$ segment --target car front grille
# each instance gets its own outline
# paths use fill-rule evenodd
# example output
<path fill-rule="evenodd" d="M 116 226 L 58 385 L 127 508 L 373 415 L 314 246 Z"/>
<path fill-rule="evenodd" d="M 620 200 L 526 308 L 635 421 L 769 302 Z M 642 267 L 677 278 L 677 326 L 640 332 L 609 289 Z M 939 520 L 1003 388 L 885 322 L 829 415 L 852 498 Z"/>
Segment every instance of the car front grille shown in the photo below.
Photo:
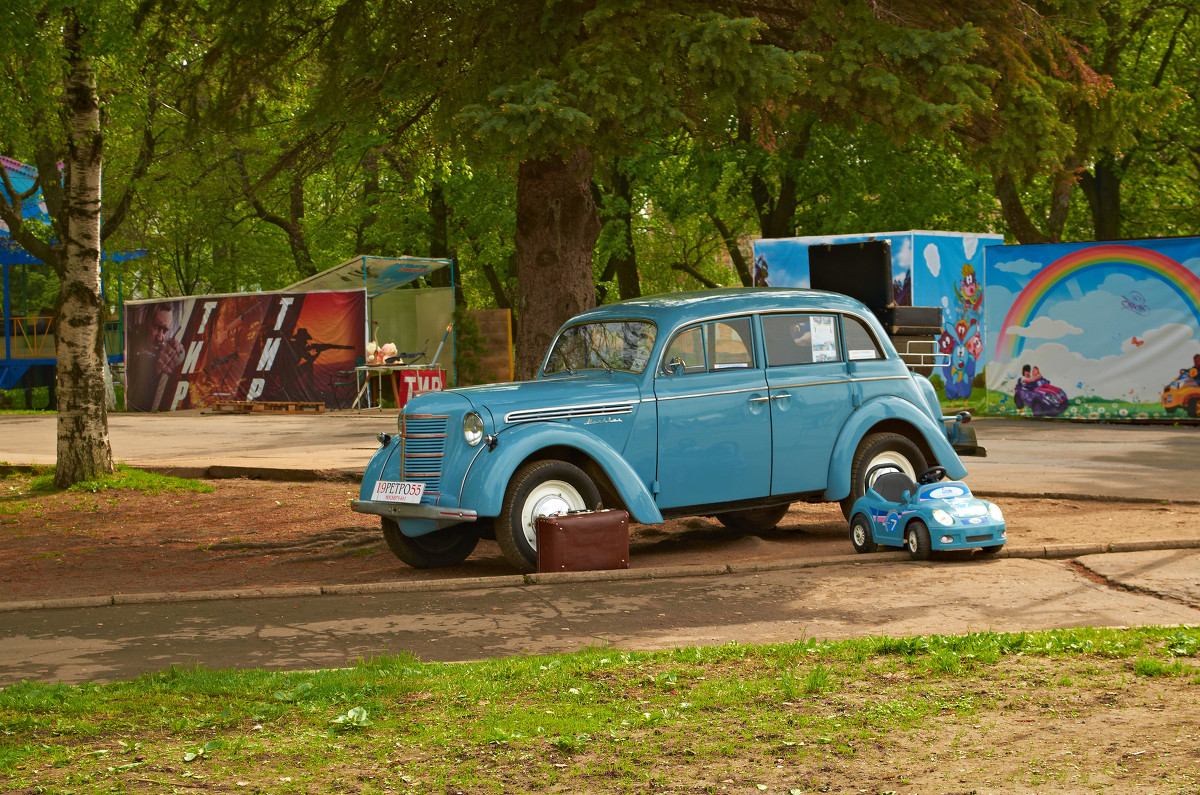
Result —
<path fill-rule="evenodd" d="M 400 434 L 401 438 L 402 478 L 405 482 L 421 482 L 426 484 L 422 503 L 435 505 L 440 494 L 440 481 L 449 419 L 447 415 L 415 415 L 402 415 Z"/>

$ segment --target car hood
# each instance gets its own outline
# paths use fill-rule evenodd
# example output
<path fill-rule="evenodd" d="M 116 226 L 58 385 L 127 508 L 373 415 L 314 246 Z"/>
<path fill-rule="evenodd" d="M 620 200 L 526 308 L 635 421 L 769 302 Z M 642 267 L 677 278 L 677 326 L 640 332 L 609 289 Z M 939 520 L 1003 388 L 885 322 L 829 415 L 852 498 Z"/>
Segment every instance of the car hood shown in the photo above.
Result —
<path fill-rule="evenodd" d="M 467 400 L 477 410 L 488 410 L 498 428 L 517 423 L 541 420 L 557 420 L 614 413 L 636 412 L 641 399 L 639 384 L 635 376 L 620 372 L 609 373 L 590 371 L 581 374 L 528 381 L 459 388 L 443 393 L 447 398 L 451 395 Z"/>

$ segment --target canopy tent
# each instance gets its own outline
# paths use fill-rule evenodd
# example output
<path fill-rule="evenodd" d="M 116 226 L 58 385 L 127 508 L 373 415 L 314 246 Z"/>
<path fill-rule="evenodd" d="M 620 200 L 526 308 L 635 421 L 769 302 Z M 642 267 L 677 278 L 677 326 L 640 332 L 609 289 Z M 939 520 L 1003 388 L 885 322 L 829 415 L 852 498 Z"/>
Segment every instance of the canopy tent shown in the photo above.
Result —
<path fill-rule="evenodd" d="M 381 344 L 394 343 L 406 362 L 421 365 L 438 364 L 448 371 L 451 382 L 455 381 L 453 364 L 455 352 L 453 328 L 454 292 L 453 287 L 439 288 L 404 289 L 407 285 L 443 267 L 450 267 L 453 283 L 453 260 L 407 257 L 392 258 L 360 255 L 288 287 L 287 291 L 302 292 L 327 291 L 365 288 L 367 292 L 367 339 Z M 402 354 L 424 354 L 416 358 Z"/>

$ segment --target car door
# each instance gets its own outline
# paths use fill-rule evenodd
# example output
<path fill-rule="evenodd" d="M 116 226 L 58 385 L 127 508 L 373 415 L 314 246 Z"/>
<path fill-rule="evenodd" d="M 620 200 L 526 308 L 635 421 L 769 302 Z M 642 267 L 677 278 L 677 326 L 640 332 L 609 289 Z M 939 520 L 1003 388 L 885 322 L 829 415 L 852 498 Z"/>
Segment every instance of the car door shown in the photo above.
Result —
<path fill-rule="evenodd" d="M 839 334 L 839 317 L 831 313 L 786 313 L 762 315 L 761 321 L 766 359 L 766 377 L 769 390 L 772 433 L 772 471 L 771 494 L 778 495 L 819 491 L 826 487 L 829 462 L 840 429 L 853 410 L 851 385 Z"/>
<path fill-rule="evenodd" d="M 659 431 L 656 499 L 660 508 L 720 503 L 769 495 L 771 472 L 771 439 L 769 401 L 764 373 L 755 360 L 751 317 L 747 316 L 700 323 L 681 329 L 667 345 L 655 379 Z"/>

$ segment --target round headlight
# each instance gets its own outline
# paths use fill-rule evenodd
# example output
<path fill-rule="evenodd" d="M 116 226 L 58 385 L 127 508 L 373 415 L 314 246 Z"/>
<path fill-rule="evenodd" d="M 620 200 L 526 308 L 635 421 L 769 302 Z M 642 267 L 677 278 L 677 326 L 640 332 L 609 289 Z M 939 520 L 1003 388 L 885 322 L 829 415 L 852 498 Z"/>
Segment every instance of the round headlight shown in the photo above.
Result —
<path fill-rule="evenodd" d="M 932 518 L 941 525 L 950 526 L 954 524 L 954 519 L 945 511 L 941 509 L 935 509 L 932 513 Z"/>
<path fill-rule="evenodd" d="M 464 438 L 468 445 L 473 447 L 478 445 L 482 441 L 484 434 L 484 424 L 480 415 L 474 412 L 470 412 L 464 417 L 463 424 L 463 432 Z"/>
<path fill-rule="evenodd" d="M 989 503 L 988 508 L 988 512 L 990 517 L 997 522 L 1004 521 L 1004 518 L 1001 510 L 997 505 Z"/>

